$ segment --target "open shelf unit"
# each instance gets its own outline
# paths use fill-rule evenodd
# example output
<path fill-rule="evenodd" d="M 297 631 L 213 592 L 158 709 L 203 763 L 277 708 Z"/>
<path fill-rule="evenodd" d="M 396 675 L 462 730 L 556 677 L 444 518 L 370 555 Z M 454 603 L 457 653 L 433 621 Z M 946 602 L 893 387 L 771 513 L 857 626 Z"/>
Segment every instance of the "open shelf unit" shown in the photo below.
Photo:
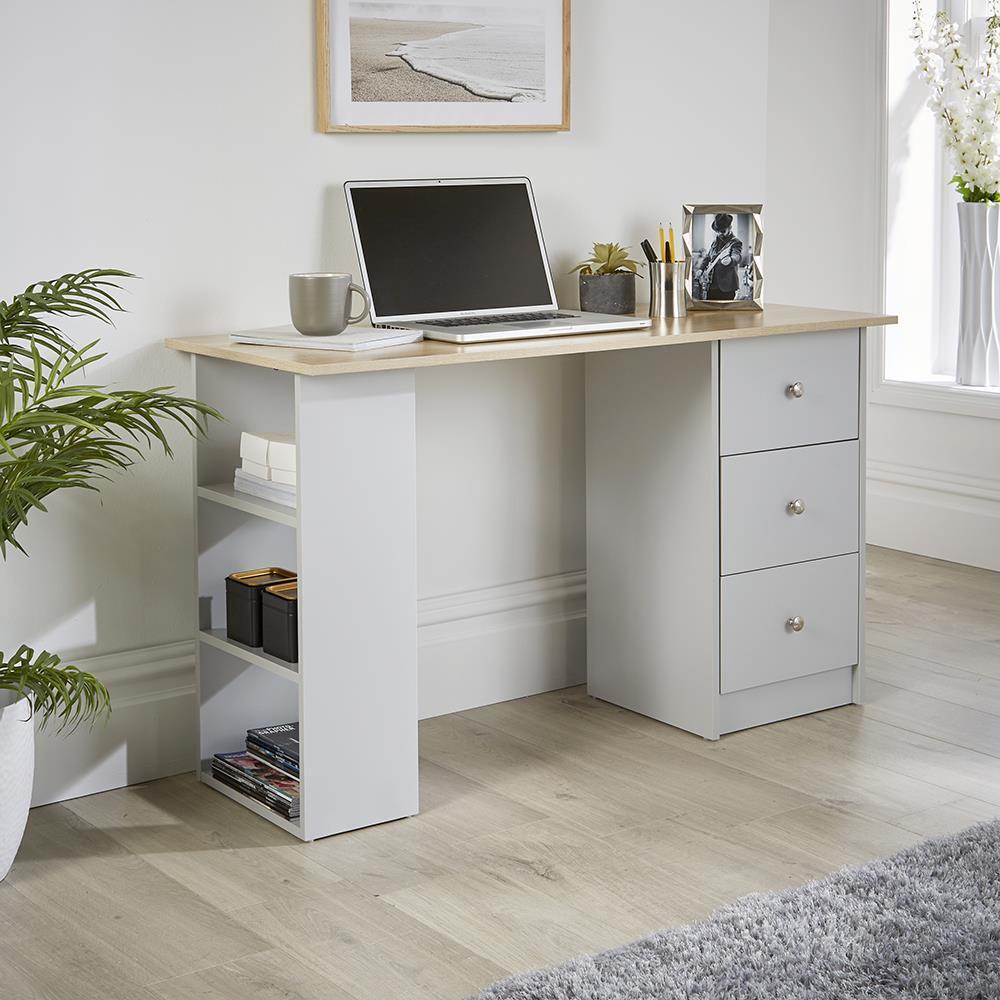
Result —
<path fill-rule="evenodd" d="M 250 647 L 229 638 L 224 627 L 211 629 L 200 629 L 198 635 L 199 641 L 206 643 L 247 662 L 298 683 L 298 664 L 289 662 L 273 656 L 258 648 Z"/>
<path fill-rule="evenodd" d="M 297 837 L 301 837 L 301 826 L 299 820 L 288 820 L 267 806 L 215 779 L 211 772 L 211 760 L 206 760 L 201 763 L 199 775 L 202 782 L 227 797 L 244 806 L 257 815 L 269 821 Z"/>
<path fill-rule="evenodd" d="M 397 512 L 415 509 L 415 444 L 412 372 L 313 377 L 192 356 L 197 397 L 225 415 L 196 446 L 197 629 L 196 633 L 199 740 L 197 772 L 202 783 L 294 836 L 307 841 L 417 813 L 415 526 Z M 289 663 L 226 637 L 225 578 L 232 572 L 267 566 L 291 569 L 299 574 L 299 663 Z M 300 724 L 300 816 L 293 822 L 211 776 L 213 754 L 244 750 L 247 729 L 290 722 Z M 295 509 L 237 492 L 230 483 L 239 460 L 239 436 L 242 430 L 295 433 L 300 497 Z M 380 463 L 366 461 L 369 454 L 380 454 Z M 352 419 L 343 419 L 346 401 Z"/>
<path fill-rule="evenodd" d="M 297 517 L 295 508 L 290 507 L 236 491 L 233 485 L 223 483 L 197 487 L 198 497 L 285 525 L 296 527 Z"/>

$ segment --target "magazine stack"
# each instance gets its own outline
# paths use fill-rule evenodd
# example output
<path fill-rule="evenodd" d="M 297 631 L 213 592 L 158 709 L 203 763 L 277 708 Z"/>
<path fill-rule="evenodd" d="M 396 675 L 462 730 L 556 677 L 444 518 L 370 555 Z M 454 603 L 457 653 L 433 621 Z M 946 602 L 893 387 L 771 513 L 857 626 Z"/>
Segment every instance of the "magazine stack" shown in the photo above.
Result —
<path fill-rule="evenodd" d="M 215 754 L 212 763 L 212 774 L 215 779 L 267 806 L 287 819 L 296 820 L 299 815 L 299 747 L 297 722 L 247 730 L 246 750 Z"/>

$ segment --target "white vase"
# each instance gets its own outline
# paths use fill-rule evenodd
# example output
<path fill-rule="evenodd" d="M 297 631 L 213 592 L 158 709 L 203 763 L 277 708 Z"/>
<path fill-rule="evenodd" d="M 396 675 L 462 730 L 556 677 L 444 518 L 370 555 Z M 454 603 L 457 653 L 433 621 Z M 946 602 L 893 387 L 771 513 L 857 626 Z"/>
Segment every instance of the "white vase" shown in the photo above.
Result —
<path fill-rule="evenodd" d="M 962 203 L 958 204 L 961 253 L 961 275 L 960 312 L 956 380 L 959 385 L 1000 387 L 1000 260 L 1000 203 Z"/>
<path fill-rule="evenodd" d="M 4 879 L 10 870 L 22 839 L 32 795 L 34 760 L 34 727 L 28 699 L 23 698 L 11 704 L 11 693 L 0 691 L 0 779 L 0 880 Z"/>

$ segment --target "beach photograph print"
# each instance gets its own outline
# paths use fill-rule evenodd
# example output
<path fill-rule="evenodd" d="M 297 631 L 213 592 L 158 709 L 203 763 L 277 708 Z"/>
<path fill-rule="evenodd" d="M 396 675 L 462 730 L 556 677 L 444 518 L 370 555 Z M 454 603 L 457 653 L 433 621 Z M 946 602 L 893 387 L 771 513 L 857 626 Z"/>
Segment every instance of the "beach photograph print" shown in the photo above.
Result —
<path fill-rule="evenodd" d="M 569 37 L 569 0 L 464 0 L 452 3 L 426 3 L 415 0 L 319 0 L 317 11 L 320 78 L 320 126 L 323 131 L 520 130 L 560 130 L 568 127 Z"/>

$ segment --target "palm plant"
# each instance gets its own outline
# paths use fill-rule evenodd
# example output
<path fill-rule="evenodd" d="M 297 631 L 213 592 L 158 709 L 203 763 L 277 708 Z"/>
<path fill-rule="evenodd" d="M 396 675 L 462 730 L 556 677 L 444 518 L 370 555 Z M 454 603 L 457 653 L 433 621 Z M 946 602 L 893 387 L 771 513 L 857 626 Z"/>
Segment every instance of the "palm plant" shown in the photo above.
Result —
<path fill-rule="evenodd" d="M 204 432 L 208 419 L 220 415 L 198 401 L 174 395 L 170 386 L 143 390 L 115 390 L 80 380 L 86 367 L 104 359 L 96 340 L 77 348 L 54 323 L 66 317 L 91 317 L 112 325 L 112 314 L 124 311 L 116 298 L 120 279 L 135 276 L 115 269 L 92 269 L 32 285 L 9 301 L 0 301 L 0 555 L 6 558 L 9 547 L 25 552 L 16 535 L 35 511 L 46 512 L 45 500 L 54 492 L 72 487 L 97 491 L 113 472 L 126 470 L 156 443 L 172 457 L 165 428 L 173 423 L 194 436 Z M 55 719 L 61 729 L 93 721 L 110 713 L 110 694 L 96 677 L 74 666 L 62 664 L 57 655 L 22 644 L 11 656 L 0 653 L 0 691 L 13 692 L 16 700 L 27 696 L 43 724 Z"/>

